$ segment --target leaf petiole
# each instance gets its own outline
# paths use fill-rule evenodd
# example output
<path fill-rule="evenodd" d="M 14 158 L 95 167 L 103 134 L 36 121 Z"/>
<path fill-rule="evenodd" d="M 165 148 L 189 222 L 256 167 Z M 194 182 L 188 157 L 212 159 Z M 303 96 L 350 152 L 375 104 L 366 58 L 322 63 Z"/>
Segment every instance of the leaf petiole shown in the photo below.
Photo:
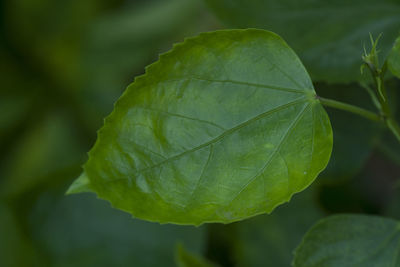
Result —
<path fill-rule="evenodd" d="M 317 96 L 317 99 L 325 106 L 334 108 L 350 112 L 356 114 L 373 121 L 379 122 L 383 122 L 382 117 L 377 114 L 371 111 L 349 104 L 335 100 L 325 98 Z"/>
<path fill-rule="evenodd" d="M 338 101 L 317 96 L 317 99 L 320 101 L 322 105 L 350 112 L 356 114 L 373 121 L 385 123 L 388 128 L 392 132 L 399 142 L 400 142 L 400 127 L 396 121 L 391 117 L 387 117 L 381 116 L 375 113 L 365 109 L 353 105 Z"/>

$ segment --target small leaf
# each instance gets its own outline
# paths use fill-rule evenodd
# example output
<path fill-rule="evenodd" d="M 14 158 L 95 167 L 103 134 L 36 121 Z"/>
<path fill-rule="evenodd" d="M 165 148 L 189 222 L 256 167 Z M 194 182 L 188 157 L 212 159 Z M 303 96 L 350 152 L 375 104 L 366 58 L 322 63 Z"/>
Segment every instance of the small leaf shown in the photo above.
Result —
<path fill-rule="evenodd" d="M 249 29 L 210 32 L 188 39 L 160 57 L 158 62 L 148 67 L 145 75 L 137 78 L 118 101 L 112 114 L 107 118 L 94 147 L 89 153 L 89 159 L 83 169 L 90 182 L 90 187 L 101 198 L 109 200 L 115 207 L 129 212 L 138 218 L 165 223 L 190 224 L 198 225 L 205 222 L 219 222 L 228 223 L 263 213 L 269 213 L 277 206 L 289 200 L 293 194 L 306 188 L 326 166 L 332 149 L 332 133 L 328 117 L 316 97 L 311 80 L 297 56 L 280 37 L 273 33 L 262 30 Z"/>
<path fill-rule="evenodd" d="M 295 252 L 294 267 L 335 267 L 339 266 L 346 267 L 355 266 L 374 267 L 372 266 L 386 267 L 399 266 L 400 262 L 400 223 L 394 220 L 376 216 L 354 215 L 340 215 L 328 217 L 316 224 L 305 236 L 302 242 Z"/>
<path fill-rule="evenodd" d="M 396 40 L 396 41 L 388 57 L 388 67 L 392 74 L 399 78 L 400 78 L 400 35 Z"/>

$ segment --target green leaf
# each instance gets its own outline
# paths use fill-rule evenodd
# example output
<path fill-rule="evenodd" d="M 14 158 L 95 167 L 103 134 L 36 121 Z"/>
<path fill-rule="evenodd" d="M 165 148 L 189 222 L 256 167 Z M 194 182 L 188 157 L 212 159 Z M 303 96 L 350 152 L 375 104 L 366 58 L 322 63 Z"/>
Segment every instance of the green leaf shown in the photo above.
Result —
<path fill-rule="evenodd" d="M 361 57 L 363 46 L 369 44 L 369 32 L 375 37 L 379 34 L 384 33 L 378 45 L 383 57 L 390 50 L 394 40 L 398 35 L 400 24 L 400 1 L 386 0 L 379 1 L 373 0 L 357 0 L 349 1 L 345 0 L 327 1 L 303 0 L 270 0 L 266 1 L 254 0 L 207 0 L 208 4 L 227 25 L 232 27 L 252 27 L 268 29 L 278 33 L 288 42 L 299 55 L 309 71 L 314 81 L 321 80 L 332 82 L 346 82 L 359 80 L 361 76 L 359 68 L 362 63 Z"/>
<path fill-rule="evenodd" d="M 396 41 L 388 57 L 388 67 L 392 74 L 399 78 L 400 78 L 400 35 L 396 40 Z"/>
<path fill-rule="evenodd" d="M 315 267 L 360 266 L 370 267 L 374 266 L 385 267 L 399 266 L 400 262 L 400 223 L 394 220 L 376 216 L 354 215 L 340 215 L 328 217 L 316 224 L 305 236 L 302 242 L 295 252 L 294 267 Z"/>
<path fill-rule="evenodd" d="M 92 189 L 102 198 L 110 201 L 114 207 L 130 212 L 135 217 L 163 223 L 192 224 L 198 225 L 205 222 L 219 222 L 228 223 L 271 211 L 278 205 L 288 201 L 293 194 L 306 188 L 326 166 L 332 149 L 332 133 L 328 117 L 316 97 L 310 78 L 297 56 L 278 35 L 267 31 L 251 29 L 210 32 L 188 39 L 160 57 L 159 61 L 147 68 L 147 74 L 136 79 L 115 105 L 113 113 L 106 119 L 104 127 L 100 130 L 96 144 L 89 154 L 89 159 L 84 168 Z"/>
<path fill-rule="evenodd" d="M 206 259 L 194 254 L 190 253 L 187 251 L 185 249 L 180 243 L 177 247 L 176 256 L 177 267 L 214 267 L 218 266 L 214 264 L 207 260 Z"/>

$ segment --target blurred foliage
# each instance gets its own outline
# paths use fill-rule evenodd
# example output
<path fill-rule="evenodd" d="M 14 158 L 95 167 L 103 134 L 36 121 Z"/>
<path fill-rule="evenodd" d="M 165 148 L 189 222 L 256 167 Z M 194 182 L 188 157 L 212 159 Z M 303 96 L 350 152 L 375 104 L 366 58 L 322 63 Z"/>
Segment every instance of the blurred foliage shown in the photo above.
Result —
<path fill-rule="evenodd" d="M 180 241 L 191 251 L 201 254 L 205 247 L 204 228 L 162 226 L 133 219 L 128 215 L 113 209 L 106 203 L 88 195 L 65 197 L 64 193 L 69 184 L 80 172 L 80 165 L 85 161 L 86 153 L 95 140 L 96 130 L 101 126 L 103 117 L 112 110 L 114 102 L 136 75 L 144 71 L 144 66 L 156 59 L 158 54 L 168 49 L 188 35 L 215 28 L 216 22 L 206 11 L 201 1 L 172 0 L 168 1 L 135 1 L 17 0 L 2 3 L 1 43 L 0 48 L 2 82 L 0 102 L 0 148 L 2 152 L 0 164 L 0 266 L 174 266 L 174 246 Z"/>
<path fill-rule="evenodd" d="M 4 203 L 0 203 L 0 234 L 1 238 L 0 245 L 0 262 L 2 266 L 13 267 L 25 266 L 29 266 L 29 264 L 35 263 L 34 256 L 34 251 L 32 245 L 24 234 L 18 221 L 10 208 Z"/>
<path fill-rule="evenodd" d="M 229 225 L 209 225 L 198 228 L 156 224 L 140 221 L 112 208 L 92 195 L 63 196 L 66 188 L 81 171 L 80 165 L 86 160 L 86 153 L 94 143 L 96 131 L 102 124 L 103 119 L 112 109 L 115 101 L 135 76 L 143 73 L 145 66 L 156 60 L 158 54 L 167 50 L 175 43 L 200 32 L 221 28 L 220 24 L 200 0 L 14 0 L 0 2 L 0 70 L 1 74 L 0 101 L 0 217 L 0 266 L 172 266 L 194 262 L 209 262 L 204 257 L 221 266 L 289 266 L 293 251 L 308 228 L 326 214 L 341 212 L 361 212 L 383 214 L 400 219 L 399 202 L 400 146 L 392 136 L 378 125 L 344 112 L 328 109 L 334 132 L 334 149 L 330 164 L 310 189 L 293 197 L 292 201 L 272 213 Z M 324 60 L 332 60 L 336 69 L 330 74 L 313 70 L 318 78 L 335 76 L 335 80 L 346 80 L 354 74 L 363 48 L 362 40 L 368 39 L 367 32 L 381 32 L 390 21 L 381 20 L 382 12 L 368 8 L 375 16 L 359 15 L 354 17 L 374 20 L 376 27 L 369 24 L 357 32 L 357 22 L 345 30 L 358 37 L 351 42 L 351 71 L 340 79 L 336 79 L 345 69 L 337 65 L 344 56 L 324 56 Z M 364 88 L 356 84 L 328 84 L 323 80 L 315 85 L 318 94 L 375 110 Z M 318 44 L 320 36 L 310 31 L 300 31 L 298 24 L 278 24 L 295 15 L 287 13 L 272 29 L 284 36 L 293 47 L 307 47 L 306 41 L 298 42 L 293 32 L 306 36 L 311 43 Z M 318 26 L 330 36 L 339 36 L 343 47 L 347 47 L 347 39 L 331 25 L 340 25 L 340 19 L 330 15 L 331 27 Z M 393 107 L 397 106 L 399 81 L 387 76 Z M 382 35 L 385 50 L 393 41 L 390 36 L 400 29 L 390 26 L 390 32 Z M 257 8 L 252 11 L 255 19 L 267 17 L 266 8 Z M 185 248 L 179 256 L 185 263 L 176 263 L 176 246 L 179 242 Z M 398 8 L 386 14 L 398 13 Z M 389 6 L 399 4 L 393 0 Z M 282 13 L 276 11 L 275 19 Z M 252 26 L 266 25 L 258 22 Z"/>
<path fill-rule="evenodd" d="M 394 220 L 378 216 L 354 215 L 336 215 L 324 219 L 315 224 L 309 232 L 305 236 L 302 242 L 296 250 L 293 263 L 294 267 L 315 267 L 324 266 L 329 267 L 344 266 L 348 267 L 361 265 L 366 267 L 385 266 L 399 266 L 398 258 L 399 254 L 400 231 L 399 222 Z"/>
<path fill-rule="evenodd" d="M 361 62 L 360 57 L 363 45 L 368 43 L 369 33 L 376 36 L 382 33 L 384 37 L 380 42 L 381 53 L 385 56 L 391 48 L 399 32 L 400 22 L 400 0 L 354 0 L 350 1 L 344 0 L 328 0 L 324 1 L 308 0 L 270 0 L 266 1 L 254 0 L 206 0 L 209 5 L 228 26 L 235 27 L 253 27 L 267 29 L 279 33 L 298 54 L 315 81 L 342 82 L 358 81 L 361 77 L 359 70 Z"/>
<path fill-rule="evenodd" d="M 204 258 L 189 252 L 181 245 L 178 245 L 176 253 L 176 258 L 177 266 L 180 267 L 216 267 L 218 266 Z"/>
<path fill-rule="evenodd" d="M 333 149 L 331 159 L 321 176 L 331 181 L 335 180 L 351 178 L 360 171 L 365 164 L 366 160 L 370 157 L 384 127 L 381 125 L 347 112 L 330 108 L 326 108 L 334 131 L 334 136 Z M 357 84 L 350 84 L 330 85 L 319 83 L 314 86 L 316 86 L 317 95 L 349 103 L 374 111 L 375 108 L 366 90 Z"/>
<path fill-rule="evenodd" d="M 182 242 L 190 249 L 199 253 L 202 251 L 204 243 L 204 228 L 185 227 L 173 225 L 159 225 L 138 220 L 133 220 L 130 215 L 111 208 L 109 204 L 96 198 L 90 194 L 68 197 L 62 197 L 62 191 L 55 193 L 47 193 L 41 196 L 35 204 L 29 216 L 29 228 L 33 234 L 32 238 L 43 253 L 48 256 L 45 265 L 50 266 L 125 266 L 129 265 L 136 266 L 174 266 L 174 247 L 177 242 Z"/>
<path fill-rule="evenodd" d="M 304 191 L 295 195 L 289 203 L 279 207 L 271 215 L 261 215 L 243 222 L 237 223 L 237 245 L 235 248 L 235 259 L 239 267 L 250 266 L 290 266 L 292 259 L 292 252 L 300 242 L 303 236 L 314 223 L 324 216 L 324 212 L 317 202 L 316 195 L 316 189 L 318 185 L 314 184 Z"/>

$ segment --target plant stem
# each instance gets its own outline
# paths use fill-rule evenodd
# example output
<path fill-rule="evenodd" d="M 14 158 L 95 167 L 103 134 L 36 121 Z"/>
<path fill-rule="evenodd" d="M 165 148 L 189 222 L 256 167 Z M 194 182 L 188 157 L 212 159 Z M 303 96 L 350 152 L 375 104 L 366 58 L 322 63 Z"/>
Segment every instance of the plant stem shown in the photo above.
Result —
<path fill-rule="evenodd" d="M 319 101 L 325 106 L 331 107 L 342 110 L 350 112 L 361 116 L 373 121 L 382 122 L 382 118 L 377 114 L 375 113 L 359 107 L 349 104 L 334 100 L 321 97 L 318 96 Z M 399 136 L 400 138 L 400 133 Z"/>
<path fill-rule="evenodd" d="M 374 65 L 367 64 L 372 76 L 376 86 L 377 98 L 380 103 L 380 109 L 381 117 L 388 128 L 393 134 L 400 143 L 400 127 L 396 120 L 393 117 L 391 109 L 389 105 L 385 86 L 384 85 L 384 73 L 386 72 Z"/>
<path fill-rule="evenodd" d="M 367 91 L 370 96 L 373 103 L 378 110 L 381 110 L 382 108 L 381 104 L 372 88 L 370 88 L 368 84 L 363 82 L 360 82 L 360 85 Z"/>
<path fill-rule="evenodd" d="M 386 124 L 391 131 L 400 143 L 400 127 L 397 122 L 393 119 L 392 118 L 388 118 L 386 121 Z"/>

